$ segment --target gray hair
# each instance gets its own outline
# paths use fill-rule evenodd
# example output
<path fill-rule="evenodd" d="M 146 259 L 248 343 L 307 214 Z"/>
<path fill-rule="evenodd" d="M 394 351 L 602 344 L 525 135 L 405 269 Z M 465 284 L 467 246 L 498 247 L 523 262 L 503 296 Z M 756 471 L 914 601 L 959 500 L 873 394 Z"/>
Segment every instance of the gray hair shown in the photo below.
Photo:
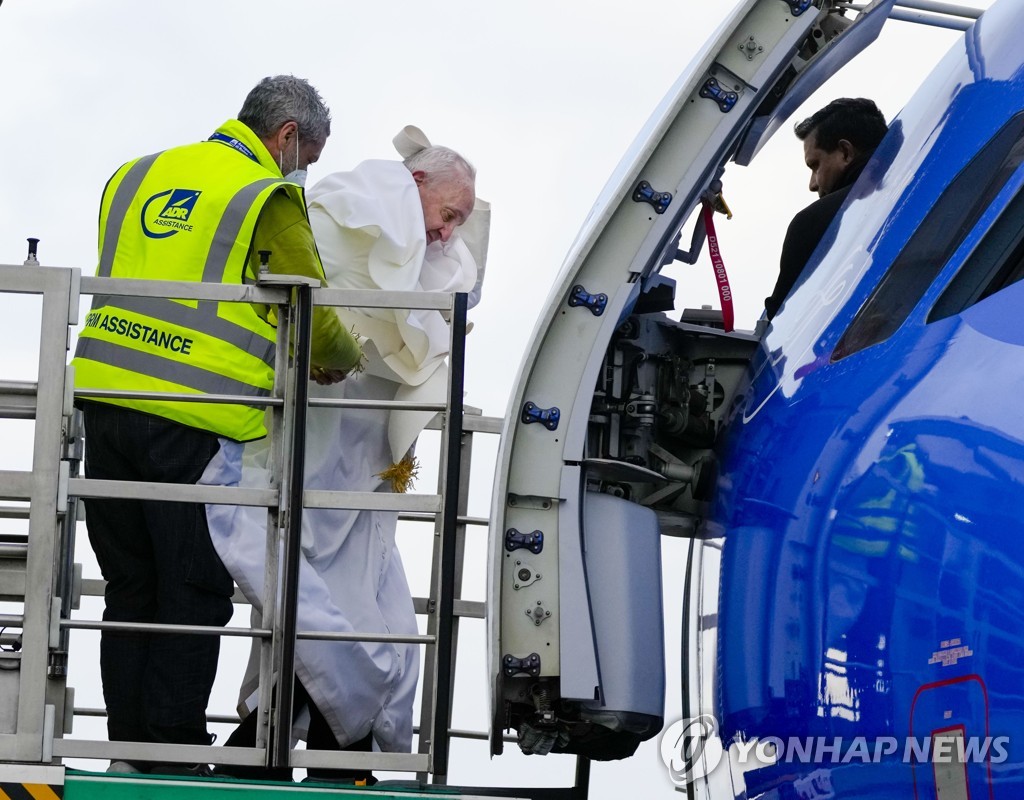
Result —
<path fill-rule="evenodd" d="M 475 181 L 476 170 L 465 158 L 452 149 L 442 146 L 429 146 L 410 156 L 402 162 L 411 173 L 420 170 L 427 174 L 429 181 L 450 181 L 464 184 L 472 188 Z"/>
<path fill-rule="evenodd" d="M 318 92 L 307 80 L 290 75 L 279 75 L 264 78 L 249 92 L 238 115 L 237 119 L 246 125 L 261 139 L 274 135 L 287 121 L 295 121 L 298 126 L 298 132 L 301 137 L 324 142 L 330 133 L 330 112 Z"/>

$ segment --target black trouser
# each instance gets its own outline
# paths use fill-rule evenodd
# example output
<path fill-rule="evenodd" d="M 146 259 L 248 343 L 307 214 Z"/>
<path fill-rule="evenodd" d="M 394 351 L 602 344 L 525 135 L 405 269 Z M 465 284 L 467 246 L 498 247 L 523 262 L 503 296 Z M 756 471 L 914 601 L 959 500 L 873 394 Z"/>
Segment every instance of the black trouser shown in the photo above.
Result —
<path fill-rule="evenodd" d="M 204 505 L 156 500 L 86 499 L 87 531 L 106 584 L 104 621 L 224 626 L 232 616 L 233 581 L 211 545 Z M 220 642 L 218 636 L 111 632 L 101 634 L 101 673 L 110 740 L 204 744 L 212 742 L 206 727 L 206 709 L 216 673 Z M 159 417 L 103 403 L 83 402 L 86 441 L 85 472 L 87 478 L 193 484 L 197 482 L 220 446 L 218 437 Z"/>

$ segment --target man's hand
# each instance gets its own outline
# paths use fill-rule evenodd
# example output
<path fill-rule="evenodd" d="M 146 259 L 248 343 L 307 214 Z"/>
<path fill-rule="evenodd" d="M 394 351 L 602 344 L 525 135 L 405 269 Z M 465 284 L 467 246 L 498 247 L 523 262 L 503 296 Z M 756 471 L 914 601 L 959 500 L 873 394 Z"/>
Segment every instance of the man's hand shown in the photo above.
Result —
<path fill-rule="evenodd" d="M 313 366 L 310 371 L 310 379 L 315 381 L 318 385 L 330 385 L 341 382 L 347 377 L 348 371 L 336 369 L 332 369 Z"/>

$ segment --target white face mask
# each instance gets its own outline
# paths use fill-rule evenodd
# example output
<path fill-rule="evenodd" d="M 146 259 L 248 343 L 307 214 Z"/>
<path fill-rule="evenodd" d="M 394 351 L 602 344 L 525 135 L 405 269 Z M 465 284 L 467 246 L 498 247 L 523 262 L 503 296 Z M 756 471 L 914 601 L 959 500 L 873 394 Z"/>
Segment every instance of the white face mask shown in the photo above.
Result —
<path fill-rule="evenodd" d="M 285 180 L 290 181 L 304 187 L 306 182 L 307 172 L 305 169 L 298 169 L 299 151 L 299 138 L 296 133 L 296 146 L 295 169 L 284 176 Z M 283 156 L 279 161 L 279 167 L 283 170 Z"/>

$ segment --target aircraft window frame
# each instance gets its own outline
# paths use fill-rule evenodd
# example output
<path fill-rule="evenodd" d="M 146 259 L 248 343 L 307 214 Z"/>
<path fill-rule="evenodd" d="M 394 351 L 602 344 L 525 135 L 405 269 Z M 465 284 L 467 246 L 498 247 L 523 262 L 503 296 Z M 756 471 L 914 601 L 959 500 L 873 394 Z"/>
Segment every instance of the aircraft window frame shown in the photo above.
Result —
<path fill-rule="evenodd" d="M 979 302 L 1024 278 L 1024 187 L 1013 197 L 978 244 L 966 259 L 932 308 L 927 319 L 928 324 L 959 314 Z"/>
<path fill-rule="evenodd" d="M 949 260 L 962 244 L 997 195 L 1024 162 L 1024 111 L 1012 117 L 947 185 L 842 334 L 830 357 L 831 364 L 890 338 L 903 324 L 931 286 Z"/>

